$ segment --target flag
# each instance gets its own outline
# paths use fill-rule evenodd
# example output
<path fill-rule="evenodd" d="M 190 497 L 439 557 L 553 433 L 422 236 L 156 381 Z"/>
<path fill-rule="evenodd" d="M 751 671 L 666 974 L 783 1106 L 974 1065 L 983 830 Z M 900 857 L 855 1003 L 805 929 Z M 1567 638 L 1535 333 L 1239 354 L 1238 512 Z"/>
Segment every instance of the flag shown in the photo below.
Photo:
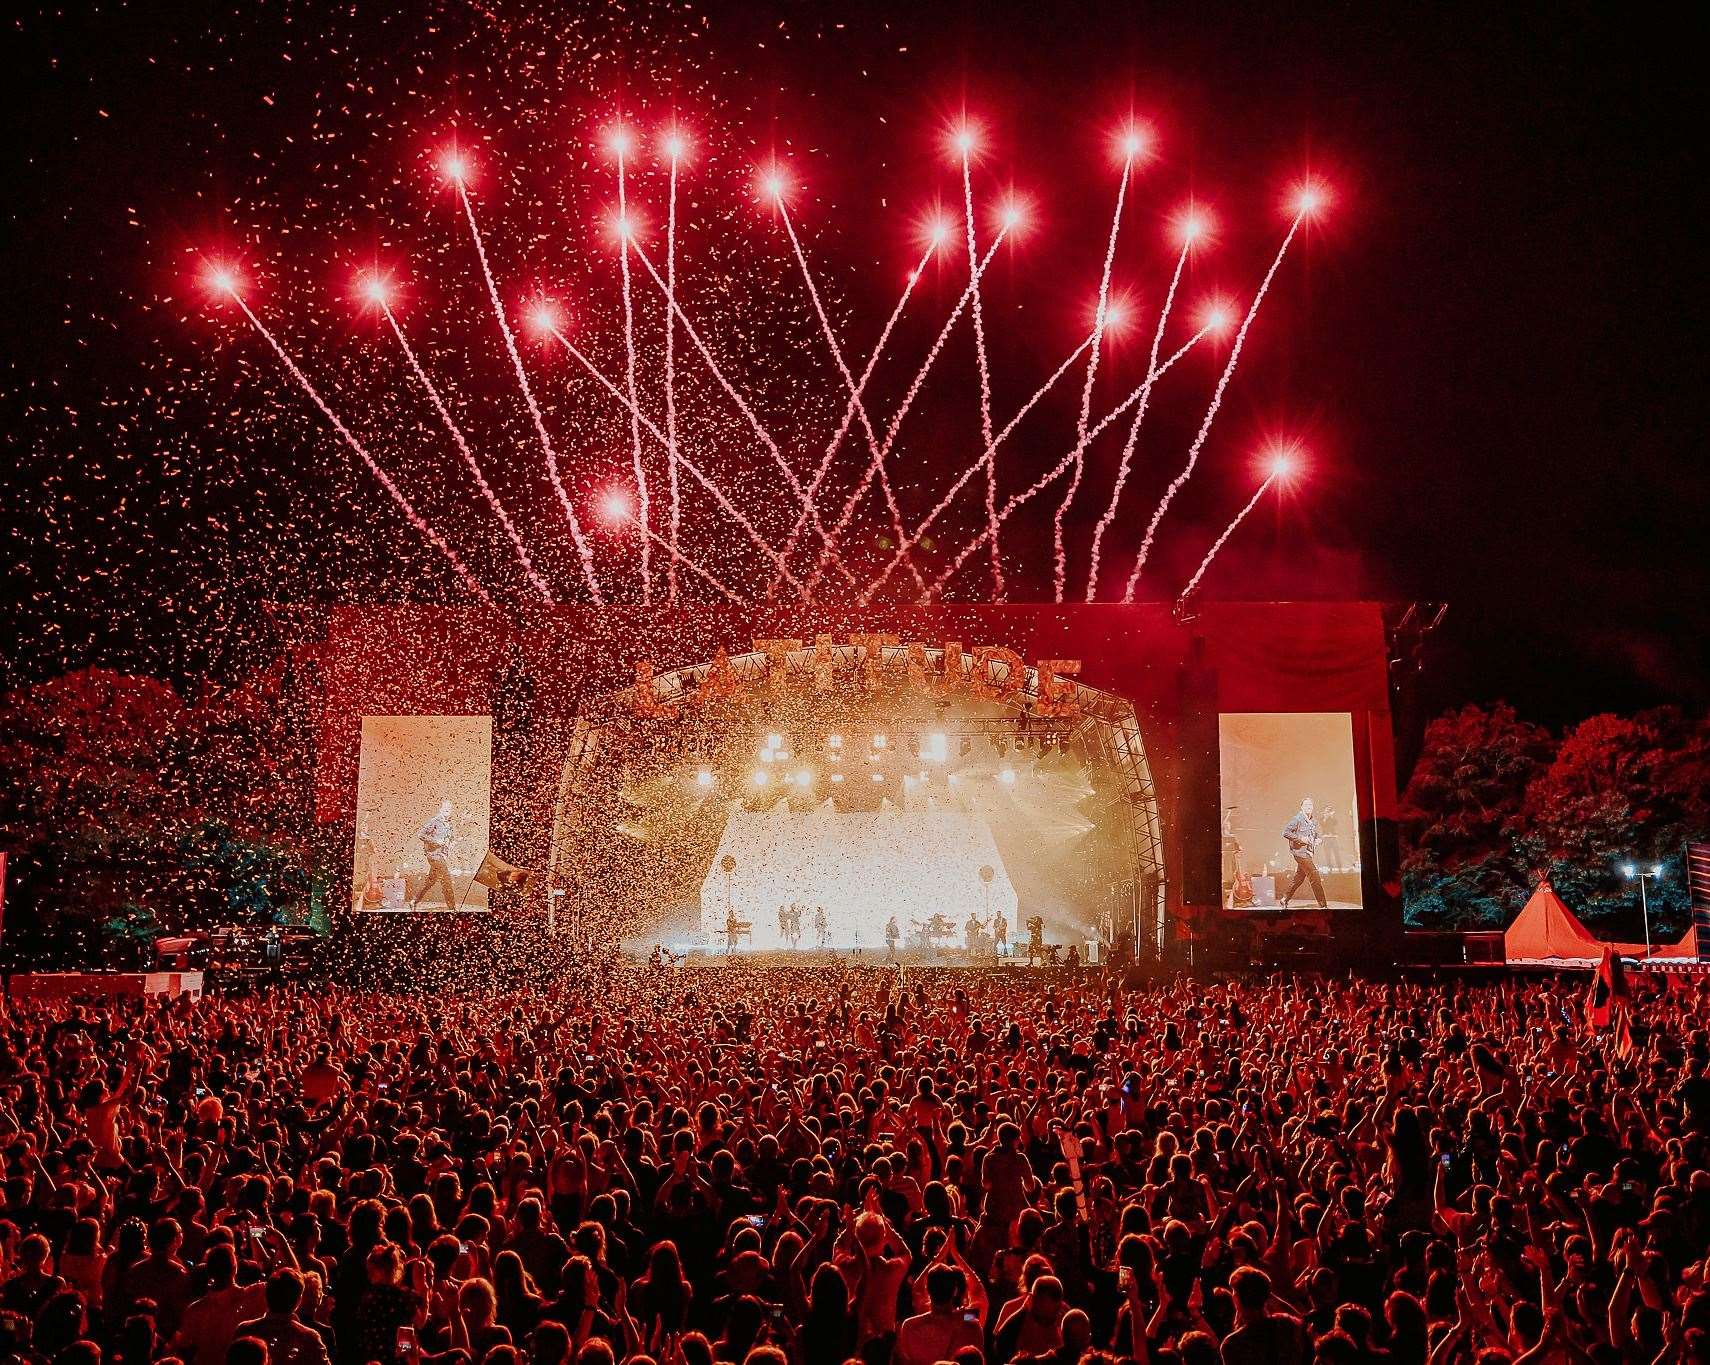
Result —
<path fill-rule="evenodd" d="M 1615 1054 L 1618 1058 L 1625 1061 L 1631 1061 L 1637 1054 L 1638 1048 L 1632 1033 L 1629 1012 L 1621 1009 L 1617 1025 Z"/>
<path fill-rule="evenodd" d="M 1606 1029 L 1614 1022 L 1621 1003 L 1627 999 L 1628 993 L 1620 960 L 1612 944 L 1604 944 L 1602 956 L 1586 1002 L 1586 1023 L 1591 1029 Z"/>
<path fill-rule="evenodd" d="M 510 888 L 524 891 L 530 884 L 535 875 L 533 870 L 515 866 L 499 858 L 489 850 L 485 854 L 481 863 L 473 878 L 474 882 L 490 889 Z"/>

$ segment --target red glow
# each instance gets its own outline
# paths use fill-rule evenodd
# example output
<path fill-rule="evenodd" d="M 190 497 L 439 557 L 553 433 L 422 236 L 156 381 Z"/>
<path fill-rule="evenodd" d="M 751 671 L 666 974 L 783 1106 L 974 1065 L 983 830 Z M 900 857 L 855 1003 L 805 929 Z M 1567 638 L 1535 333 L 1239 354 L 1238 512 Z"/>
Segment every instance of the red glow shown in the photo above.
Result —
<path fill-rule="evenodd" d="M 1130 121 L 1112 135 L 1112 151 L 1118 161 L 1129 162 L 1145 160 L 1153 154 L 1157 140 L 1152 129 L 1144 124 Z"/>
<path fill-rule="evenodd" d="M 467 156 L 460 149 L 452 148 L 443 153 L 439 159 L 438 166 L 441 174 L 449 181 L 458 186 L 466 184 L 472 172 L 472 166 Z"/>
<path fill-rule="evenodd" d="M 1198 316 L 1198 326 L 1211 335 L 1224 335 L 1233 326 L 1236 315 L 1235 306 L 1228 300 L 1221 297 L 1213 297 L 1205 301 L 1201 306 Z"/>
<path fill-rule="evenodd" d="M 627 127 L 620 124 L 607 130 L 604 137 L 605 148 L 616 158 L 626 158 L 632 150 L 634 143 L 633 135 Z"/>
<path fill-rule="evenodd" d="M 528 308 L 525 314 L 525 321 L 530 331 L 540 338 L 552 336 L 560 332 L 563 325 L 563 315 L 558 305 L 552 299 L 542 298 L 533 302 Z"/>
<path fill-rule="evenodd" d="M 776 205 L 782 201 L 790 188 L 789 182 L 781 169 L 775 164 L 760 170 L 757 182 L 758 192 L 763 201 Z"/>
<path fill-rule="evenodd" d="M 995 215 L 998 227 L 1012 237 L 1025 231 L 1030 225 L 1032 214 L 1032 205 L 1023 197 L 1012 194 L 999 205 Z"/>
<path fill-rule="evenodd" d="M 659 146 L 662 154 L 672 162 L 678 162 L 688 154 L 689 142 L 687 135 L 680 129 L 673 127 L 665 132 L 661 137 Z"/>
<path fill-rule="evenodd" d="M 597 508 L 601 521 L 608 526 L 615 527 L 626 525 L 633 519 L 634 511 L 628 490 L 618 487 L 612 487 L 599 496 Z"/>
<path fill-rule="evenodd" d="M 1213 239 L 1215 225 L 1211 214 L 1202 206 L 1190 203 L 1172 217 L 1170 227 L 1179 246 L 1190 247 L 1204 245 Z"/>
<path fill-rule="evenodd" d="M 979 121 L 965 114 L 947 125 L 944 135 L 944 145 L 948 158 L 957 163 L 977 157 L 983 149 L 985 138 L 985 129 Z"/>
<path fill-rule="evenodd" d="M 395 289 L 390 279 L 377 271 L 369 271 L 359 278 L 357 288 L 359 297 L 371 305 L 383 309 L 389 308 L 395 294 Z"/>
<path fill-rule="evenodd" d="M 1107 297 L 1104 312 L 1104 332 L 1107 337 L 1118 336 L 1131 326 L 1138 313 L 1136 301 L 1127 291 L 1113 292 Z M 1095 302 L 1094 309 L 1094 319 L 1096 324 L 1097 311 Z"/>
<path fill-rule="evenodd" d="M 1306 178 L 1291 189 L 1288 200 L 1290 210 L 1296 217 L 1309 218 L 1321 212 L 1330 200 L 1330 194 L 1322 182 Z"/>
<path fill-rule="evenodd" d="M 1264 457 L 1263 466 L 1268 480 L 1287 482 L 1293 479 L 1301 467 L 1301 453 L 1298 444 L 1278 444 L 1272 446 Z"/>
<path fill-rule="evenodd" d="M 234 267 L 224 263 L 210 263 L 205 269 L 202 276 L 202 285 L 217 298 L 237 299 L 243 284 Z"/>

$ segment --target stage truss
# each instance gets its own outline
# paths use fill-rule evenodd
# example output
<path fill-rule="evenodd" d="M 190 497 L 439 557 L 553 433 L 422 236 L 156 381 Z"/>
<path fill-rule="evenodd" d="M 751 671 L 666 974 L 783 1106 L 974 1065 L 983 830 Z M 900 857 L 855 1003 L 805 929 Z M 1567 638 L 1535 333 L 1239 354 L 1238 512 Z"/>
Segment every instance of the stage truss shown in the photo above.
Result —
<path fill-rule="evenodd" d="M 1134 705 L 1119 695 L 1066 678 L 1056 680 L 1060 700 L 1064 686 L 1071 687 L 1079 708 L 1070 716 L 1036 714 L 1040 684 L 1038 670 L 1022 664 L 1022 683 L 1002 703 L 1007 714 L 994 717 L 964 717 L 935 726 L 949 737 L 1000 737 L 1019 746 L 1055 746 L 1065 753 L 1075 750 L 1118 776 L 1121 791 L 1113 807 L 1121 812 L 1130 860 L 1130 924 L 1140 957 L 1155 957 L 1161 952 L 1165 910 L 1165 863 L 1153 780 Z M 591 699 L 578 713 L 569 737 L 556 791 L 549 863 L 549 898 L 556 898 L 575 882 L 584 841 L 594 836 L 595 822 L 587 817 L 577 796 L 609 747 L 613 732 L 630 732 L 656 722 L 639 715 L 632 687 Z M 728 656 L 730 671 L 758 697 L 818 686 L 825 661 L 824 653 L 811 647 L 776 656 L 757 651 Z M 662 707 L 688 707 L 715 664 L 710 660 L 653 675 L 651 686 L 654 700 Z M 860 692 L 869 657 L 865 645 L 831 645 L 830 664 L 838 687 Z M 881 688 L 904 698 L 911 645 L 899 644 L 881 647 Z M 924 649 L 930 676 L 942 677 L 945 650 L 929 646 Z M 996 658 L 989 663 L 991 681 L 1008 686 L 1011 664 Z M 961 654 L 965 677 L 975 655 L 971 648 Z M 767 724 L 742 721 L 755 734 L 764 733 Z M 778 679 L 772 675 L 781 657 L 788 676 Z"/>

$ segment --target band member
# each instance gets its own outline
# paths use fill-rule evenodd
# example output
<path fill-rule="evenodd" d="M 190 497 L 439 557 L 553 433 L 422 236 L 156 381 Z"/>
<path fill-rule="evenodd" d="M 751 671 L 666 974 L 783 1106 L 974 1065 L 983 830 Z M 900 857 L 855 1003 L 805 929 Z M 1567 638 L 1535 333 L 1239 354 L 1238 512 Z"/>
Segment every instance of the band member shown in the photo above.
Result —
<path fill-rule="evenodd" d="M 1028 953 L 1028 965 L 1033 966 L 1036 960 L 1044 960 L 1047 956 L 1043 936 L 1043 920 L 1041 916 L 1036 915 L 1028 918 L 1026 925 L 1029 932 Z"/>
<path fill-rule="evenodd" d="M 1296 867 L 1296 874 L 1292 884 L 1282 898 L 1281 908 L 1286 911 L 1292 898 L 1304 882 L 1310 882 L 1319 908 L 1328 908 L 1321 875 L 1313 859 L 1320 836 L 1319 828 L 1314 818 L 1314 806 L 1312 797 L 1304 798 L 1298 811 L 1283 828 L 1282 835 L 1289 845 Z"/>
<path fill-rule="evenodd" d="M 822 905 L 815 908 L 814 921 L 817 947 L 823 949 L 829 946 L 830 939 L 826 909 Z"/>
<path fill-rule="evenodd" d="M 727 940 L 727 954 L 734 950 L 734 945 L 742 931 L 742 925 L 735 913 L 733 908 L 727 908 L 727 914 L 725 932 Z"/>
<path fill-rule="evenodd" d="M 411 904 L 411 910 L 418 909 L 429 893 L 437 887 L 441 889 L 445 908 L 450 911 L 456 908 L 456 896 L 449 867 L 448 856 L 453 835 L 451 819 L 453 804 L 449 799 L 442 801 L 436 813 L 417 830 L 415 836 L 421 843 L 428 870 L 426 879 Z"/>
<path fill-rule="evenodd" d="M 976 914 L 971 912 L 965 924 L 965 949 L 971 956 L 976 949 L 983 929 L 983 924 Z"/>
<path fill-rule="evenodd" d="M 781 903 L 777 911 L 778 933 L 781 944 L 789 942 L 789 908 Z"/>
<path fill-rule="evenodd" d="M 1323 869 L 1341 872 L 1346 866 L 1339 839 L 1339 814 L 1335 808 L 1327 806 L 1318 817 L 1320 836 L 1319 849 L 1324 859 Z"/>
<path fill-rule="evenodd" d="M 1222 881 L 1225 886 L 1230 885 L 1242 868 L 1242 849 L 1233 821 L 1238 807 L 1232 805 L 1224 808 L 1221 835 L 1222 857 Z"/>
<path fill-rule="evenodd" d="M 897 943 L 900 937 L 900 929 L 896 918 L 893 914 L 888 920 L 885 927 L 885 938 L 889 955 L 893 960 L 896 956 Z"/>
<path fill-rule="evenodd" d="M 996 914 L 993 925 L 993 939 L 994 955 L 999 956 L 1006 954 L 1008 949 L 1007 936 L 1008 923 L 1001 911 Z"/>

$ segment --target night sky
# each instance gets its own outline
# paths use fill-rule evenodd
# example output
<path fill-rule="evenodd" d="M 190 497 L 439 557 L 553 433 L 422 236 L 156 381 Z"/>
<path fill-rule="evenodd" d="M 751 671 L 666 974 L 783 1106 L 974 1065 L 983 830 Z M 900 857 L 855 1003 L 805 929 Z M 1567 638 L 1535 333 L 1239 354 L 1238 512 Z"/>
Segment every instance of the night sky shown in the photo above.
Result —
<path fill-rule="evenodd" d="M 1163 222 L 1191 194 L 1213 206 L 1220 234 L 1183 286 L 1246 301 L 1286 227 L 1282 196 L 1307 171 L 1333 188 L 1334 205 L 1297 243 L 1257 324 L 1198 473 L 1166 526 L 1141 596 L 1172 595 L 1255 484 L 1253 457 L 1269 436 L 1299 437 L 1311 461 L 1305 478 L 1254 513 L 1204 584 L 1215 597 L 1446 599 L 1453 605 L 1423 678 L 1427 707 L 1506 697 L 1546 722 L 1667 700 L 1704 701 L 1710 583 L 1699 527 L 1710 489 L 1701 443 L 1705 346 L 1695 304 L 1704 177 L 1689 36 L 1598 7 L 1474 7 L 821 4 L 514 6 L 497 1 L 406 6 L 106 4 L 29 12 L 7 28 L 12 125 L 3 425 L 8 439 L 6 684 L 94 661 L 189 676 L 258 662 L 260 601 L 456 597 L 456 586 L 278 372 L 258 339 L 199 295 L 195 252 L 213 247 L 255 266 L 258 304 L 493 584 L 515 597 L 516 568 L 380 331 L 345 298 L 354 264 L 378 259 L 409 272 L 422 342 L 472 406 L 500 409 L 483 450 L 516 448 L 495 479 L 566 598 L 574 564 L 503 362 L 460 226 L 423 162 L 454 127 L 488 169 L 478 192 L 506 278 L 568 287 L 612 263 L 589 226 L 611 176 L 591 140 L 612 109 L 650 132 L 672 106 L 708 140 L 683 267 L 728 308 L 716 325 L 762 402 L 812 428 L 837 390 L 775 224 L 744 198 L 750 166 L 774 155 L 803 186 L 796 217 L 851 350 L 864 356 L 918 251 L 909 229 L 935 199 L 957 211 L 961 184 L 939 143 L 963 108 L 986 127 L 979 192 L 1013 182 L 1036 206 L 1027 238 L 994 262 L 985 292 L 1000 424 L 1087 329 L 1117 178 L 1105 144 L 1131 110 L 1157 129 L 1159 157 L 1136 178 L 1115 277 L 1142 309 L 1137 335 L 1111 347 L 1096 412 L 1135 383 L 1172 256 Z M 969 330 L 961 325 L 915 425 L 898 484 L 910 508 L 928 507 L 965 459 L 932 468 L 929 455 L 979 435 Z M 1128 550 L 1194 432 L 1223 351 L 1157 398 L 1115 542 Z M 628 425 L 586 392 L 552 402 L 579 496 L 628 466 Z M 1072 440 L 1078 382 L 1069 382 L 1004 455 L 1006 489 L 1057 460 Z M 1050 495 L 1013 535 L 1012 599 L 1050 597 Z M 1095 447 L 1071 524 L 1071 596 L 1082 593 L 1086 542 L 1106 496 L 1119 442 Z M 966 278 L 953 252 L 899 332 L 900 355 L 919 355 Z M 586 307 L 610 363 L 614 294 Z M 851 548 L 881 563 L 876 520 Z M 988 580 L 967 572 L 954 595 L 980 596 Z M 912 360 L 889 371 L 885 412 Z M 751 464 L 751 497 L 777 499 Z M 601 547 L 612 573 L 632 550 Z M 954 525 L 978 530 L 976 499 Z"/>

